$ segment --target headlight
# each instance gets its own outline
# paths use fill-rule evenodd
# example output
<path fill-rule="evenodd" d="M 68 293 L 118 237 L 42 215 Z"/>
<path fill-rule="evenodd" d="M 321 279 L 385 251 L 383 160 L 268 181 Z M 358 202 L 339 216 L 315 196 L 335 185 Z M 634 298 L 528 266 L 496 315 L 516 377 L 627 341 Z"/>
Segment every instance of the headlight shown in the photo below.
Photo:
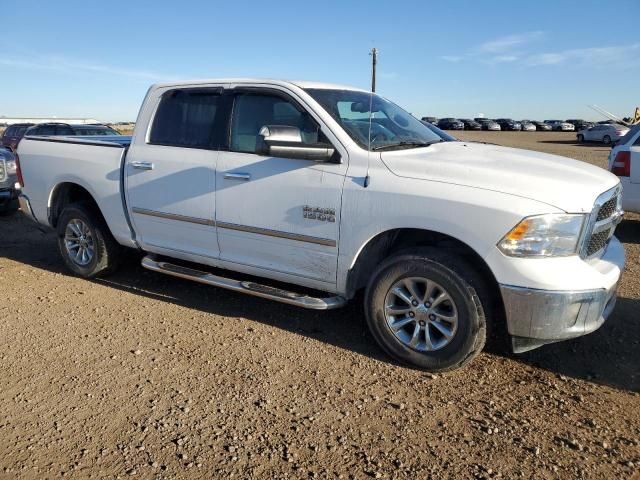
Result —
<path fill-rule="evenodd" d="M 499 242 L 498 247 L 505 255 L 517 257 L 543 257 L 566 256 L 577 254 L 583 226 L 586 216 L 581 214 L 550 214 L 528 217 L 523 220 L 515 227 Z"/>
<path fill-rule="evenodd" d="M 15 174 L 16 172 L 16 162 L 14 161 L 8 161 L 7 160 L 6 165 L 7 174 Z"/>

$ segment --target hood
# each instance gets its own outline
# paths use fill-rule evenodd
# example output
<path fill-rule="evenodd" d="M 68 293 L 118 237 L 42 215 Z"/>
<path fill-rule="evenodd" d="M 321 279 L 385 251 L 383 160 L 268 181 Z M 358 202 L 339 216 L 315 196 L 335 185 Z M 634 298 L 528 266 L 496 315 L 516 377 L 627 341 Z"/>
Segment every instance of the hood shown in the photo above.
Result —
<path fill-rule="evenodd" d="M 531 199 L 548 204 L 570 213 L 586 213 L 592 210 L 595 200 L 600 194 L 616 186 L 620 182 L 617 177 L 603 169 L 583 162 L 559 156 L 526 150 L 474 143 L 454 142 L 443 142 L 423 148 L 381 152 L 381 159 L 394 174 L 401 177 L 414 178 L 462 185 L 500 192 Z"/>

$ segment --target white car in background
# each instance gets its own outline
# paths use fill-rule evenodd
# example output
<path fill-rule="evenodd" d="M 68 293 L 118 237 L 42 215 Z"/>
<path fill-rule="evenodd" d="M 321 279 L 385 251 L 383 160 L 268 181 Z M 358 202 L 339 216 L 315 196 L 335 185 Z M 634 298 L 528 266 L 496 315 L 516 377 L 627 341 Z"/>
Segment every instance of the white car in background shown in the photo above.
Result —
<path fill-rule="evenodd" d="M 543 122 L 549 124 L 552 128 L 553 131 L 575 131 L 575 127 L 573 124 L 569 123 L 559 120 L 546 120 Z"/>
<path fill-rule="evenodd" d="M 640 125 L 636 125 L 630 129 L 626 135 L 615 144 L 609 156 L 609 170 L 620 178 L 623 187 L 622 206 L 624 210 L 640 213 Z"/>
<path fill-rule="evenodd" d="M 577 140 L 579 143 L 586 142 L 600 142 L 609 145 L 616 142 L 626 135 L 629 131 L 629 128 L 623 125 L 617 124 L 599 124 L 589 128 L 581 130 L 577 133 Z"/>

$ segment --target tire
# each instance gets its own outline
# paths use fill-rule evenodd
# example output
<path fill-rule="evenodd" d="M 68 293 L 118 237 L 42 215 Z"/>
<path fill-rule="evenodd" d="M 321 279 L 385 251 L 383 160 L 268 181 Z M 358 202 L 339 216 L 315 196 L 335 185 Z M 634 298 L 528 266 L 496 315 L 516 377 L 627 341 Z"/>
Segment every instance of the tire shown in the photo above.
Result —
<path fill-rule="evenodd" d="M 579 143 L 583 143 L 584 141 L 584 136 L 582 134 L 578 134 L 577 137 L 578 144 Z"/>
<path fill-rule="evenodd" d="M 117 268 L 120 255 L 120 247 L 113 237 L 100 213 L 83 203 L 69 204 L 62 212 L 58 220 L 57 231 L 59 250 L 66 265 L 72 272 L 81 277 L 88 278 L 107 275 Z M 87 253 L 86 257 L 82 255 L 74 257 L 73 252 L 79 254 L 83 247 Z M 82 247 L 69 248 L 69 242 L 82 245 Z"/>
<path fill-rule="evenodd" d="M 485 345 L 487 334 L 485 311 L 490 311 L 490 296 L 486 294 L 486 284 L 476 270 L 460 257 L 434 248 L 425 248 L 417 251 L 397 254 L 381 264 L 372 276 L 365 295 L 365 310 L 367 323 L 372 335 L 385 352 L 398 361 L 429 371 L 444 371 L 459 368 L 477 356 Z M 403 315 L 387 316 L 388 308 L 398 312 L 407 302 L 394 294 L 398 285 L 408 280 L 414 284 L 415 297 L 425 301 L 414 308 L 413 319 Z M 431 305 L 433 297 L 441 297 L 442 291 L 450 298 L 436 306 L 437 300 Z M 445 308 L 444 318 L 456 318 L 455 325 L 441 320 L 442 311 L 435 310 Z M 429 282 L 421 289 L 419 279 L 425 279 Z M 396 334 L 392 329 L 392 325 L 399 326 L 404 325 Z M 449 333 L 449 337 L 440 334 L 442 328 Z M 420 332 L 416 335 L 420 323 L 425 324 L 420 326 Z M 405 287 L 401 292 L 411 292 Z M 433 289 L 430 296 L 429 288 Z"/>
<path fill-rule="evenodd" d="M 603 138 L 603 143 L 606 145 L 610 145 L 611 143 L 611 137 L 609 135 L 605 135 Z"/>

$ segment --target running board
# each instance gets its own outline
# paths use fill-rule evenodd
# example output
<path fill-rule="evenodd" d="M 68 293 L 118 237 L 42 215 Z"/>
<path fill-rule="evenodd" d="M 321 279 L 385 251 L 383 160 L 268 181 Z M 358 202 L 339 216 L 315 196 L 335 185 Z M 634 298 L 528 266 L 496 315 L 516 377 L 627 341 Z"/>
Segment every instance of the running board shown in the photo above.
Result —
<path fill-rule="evenodd" d="M 323 298 L 312 297 L 302 294 L 292 292 L 285 290 L 248 281 L 240 281 L 215 275 L 211 273 L 165 262 L 155 260 L 149 256 L 145 256 L 141 263 L 144 268 L 176 277 L 194 281 L 203 284 L 227 289 L 255 296 L 314 310 L 326 310 L 338 308 L 344 306 L 347 302 L 345 298 L 338 296 L 334 296 Z"/>

